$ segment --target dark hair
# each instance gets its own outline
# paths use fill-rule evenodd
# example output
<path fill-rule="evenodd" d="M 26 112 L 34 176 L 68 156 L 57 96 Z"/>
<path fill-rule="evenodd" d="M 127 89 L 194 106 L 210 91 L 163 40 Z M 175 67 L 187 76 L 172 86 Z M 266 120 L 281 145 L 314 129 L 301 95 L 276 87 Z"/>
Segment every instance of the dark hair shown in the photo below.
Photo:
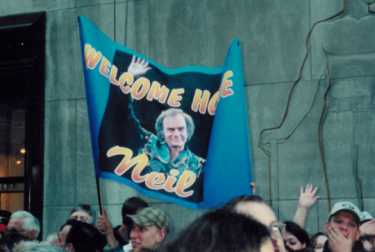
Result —
<path fill-rule="evenodd" d="M 142 199 L 138 197 L 131 197 L 127 199 L 126 199 L 122 205 L 121 213 L 122 215 L 123 224 L 128 225 L 132 223 L 130 218 L 126 216 L 136 214 L 138 211 L 149 206 L 147 202 L 146 202 Z"/>
<path fill-rule="evenodd" d="M 235 207 L 240 203 L 243 202 L 252 202 L 265 203 L 265 202 L 261 196 L 257 195 L 242 195 L 232 199 L 223 206 L 223 209 L 231 211 L 234 211 Z"/>
<path fill-rule="evenodd" d="M 76 223 L 80 221 L 73 219 L 67 219 L 65 223 L 61 225 L 59 231 L 63 231 L 61 230 L 66 226 L 70 226 L 68 225 L 72 226 L 76 224 Z"/>
<path fill-rule="evenodd" d="M 71 228 L 67 235 L 66 240 L 66 244 L 71 243 L 75 251 L 76 252 L 90 252 L 103 251 L 103 249 L 106 244 L 106 239 L 93 225 L 86 223 L 78 221 L 69 222 L 69 225 L 71 225 Z"/>
<path fill-rule="evenodd" d="M 230 252 L 258 251 L 263 243 L 270 238 L 269 229 L 257 221 L 249 217 L 222 209 L 220 209 L 215 211 L 206 213 L 197 219 L 178 235 L 178 237 L 159 250 L 165 252 L 181 252 L 194 251 L 217 252 Z"/>
<path fill-rule="evenodd" d="M 7 225 L 9 221 L 11 214 L 12 213 L 6 210 L 0 210 L 0 224 L 4 224 Z"/>
<path fill-rule="evenodd" d="M 285 221 L 285 230 L 289 233 L 295 236 L 301 243 L 306 245 L 306 247 L 310 247 L 311 245 L 310 239 L 308 233 L 302 228 L 297 224 L 291 221 Z"/>

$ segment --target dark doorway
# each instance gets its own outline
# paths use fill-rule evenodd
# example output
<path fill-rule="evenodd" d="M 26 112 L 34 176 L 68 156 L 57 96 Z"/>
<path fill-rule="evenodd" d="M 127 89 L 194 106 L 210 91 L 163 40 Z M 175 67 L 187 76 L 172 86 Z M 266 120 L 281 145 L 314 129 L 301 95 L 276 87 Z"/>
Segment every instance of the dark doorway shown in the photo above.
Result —
<path fill-rule="evenodd" d="M 0 17 L 0 117 L 0 209 L 11 211 L 26 209 L 42 220 L 43 170 L 44 106 L 45 32 L 45 12 Z"/>

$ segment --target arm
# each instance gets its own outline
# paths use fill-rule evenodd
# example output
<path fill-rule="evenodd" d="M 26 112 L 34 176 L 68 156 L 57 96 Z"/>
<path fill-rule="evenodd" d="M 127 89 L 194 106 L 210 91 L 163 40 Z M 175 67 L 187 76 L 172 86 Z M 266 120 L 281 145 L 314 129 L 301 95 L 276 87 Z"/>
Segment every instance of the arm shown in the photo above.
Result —
<path fill-rule="evenodd" d="M 298 203 L 296 211 L 294 216 L 293 221 L 303 228 L 305 226 L 305 222 L 311 207 L 316 203 L 319 197 L 316 194 L 318 190 L 319 189 L 311 184 L 307 184 L 305 187 L 301 187 L 300 190 L 300 194 Z"/>
<path fill-rule="evenodd" d="M 112 227 L 112 225 L 108 217 L 106 210 L 103 210 L 103 214 L 98 217 L 97 223 L 97 227 L 100 232 L 106 236 L 106 239 L 108 244 L 111 249 L 114 249 L 118 247 L 119 246 L 119 242 L 116 239 L 114 235 L 114 231 Z"/>
<path fill-rule="evenodd" d="M 151 69 L 148 65 L 148 63 L 146 60 L 133 56 L 131 61 L 128 67 L 127 72 L 132 73 L 135 78 L 145 74 L 145 73 Z M 151 134 L 153 134 L 151 132 L 142 127 L 142 125 L 140 121 L 137 117 L 134 110 L 134 104 L 133 100 L 130 95 L 129 100 L 129 104 L 128 109 L 129 107 L 129 113 L 131 117 L 135 122 L 136 127 L 142 139 L 148 138 L 147 137 Z"/>

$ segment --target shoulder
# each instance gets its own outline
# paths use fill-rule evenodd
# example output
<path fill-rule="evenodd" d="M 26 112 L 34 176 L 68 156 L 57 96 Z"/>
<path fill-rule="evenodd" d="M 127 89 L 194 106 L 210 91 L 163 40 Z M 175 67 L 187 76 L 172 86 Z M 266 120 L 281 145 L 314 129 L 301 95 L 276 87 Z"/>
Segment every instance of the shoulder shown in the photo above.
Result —
<path fill-rule="evenodd" d="M 198 165 L 203 165 L 206 160 L 190 151 L 189 149 L 188 152 L 188 156 L 189 162 L 191 162 Z"/>

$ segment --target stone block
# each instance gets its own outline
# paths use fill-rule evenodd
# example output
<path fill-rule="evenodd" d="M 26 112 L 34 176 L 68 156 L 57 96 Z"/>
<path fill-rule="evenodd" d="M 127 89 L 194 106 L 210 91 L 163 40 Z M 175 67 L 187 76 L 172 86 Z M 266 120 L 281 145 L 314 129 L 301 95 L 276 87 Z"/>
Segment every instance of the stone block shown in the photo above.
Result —
<path fill-rule="evenodd" d="M 45 160 L 44 173 L 44 206 L 60 206 L 71 205 L 75 203 L 76 191 L 76 154 L 77 140 L 75 137 L 76 125 L 76 106 L 74 101 L 57 101 L 53 102 L 46 102 L 45 139 L 45 151 L 44 156 Z"/>

